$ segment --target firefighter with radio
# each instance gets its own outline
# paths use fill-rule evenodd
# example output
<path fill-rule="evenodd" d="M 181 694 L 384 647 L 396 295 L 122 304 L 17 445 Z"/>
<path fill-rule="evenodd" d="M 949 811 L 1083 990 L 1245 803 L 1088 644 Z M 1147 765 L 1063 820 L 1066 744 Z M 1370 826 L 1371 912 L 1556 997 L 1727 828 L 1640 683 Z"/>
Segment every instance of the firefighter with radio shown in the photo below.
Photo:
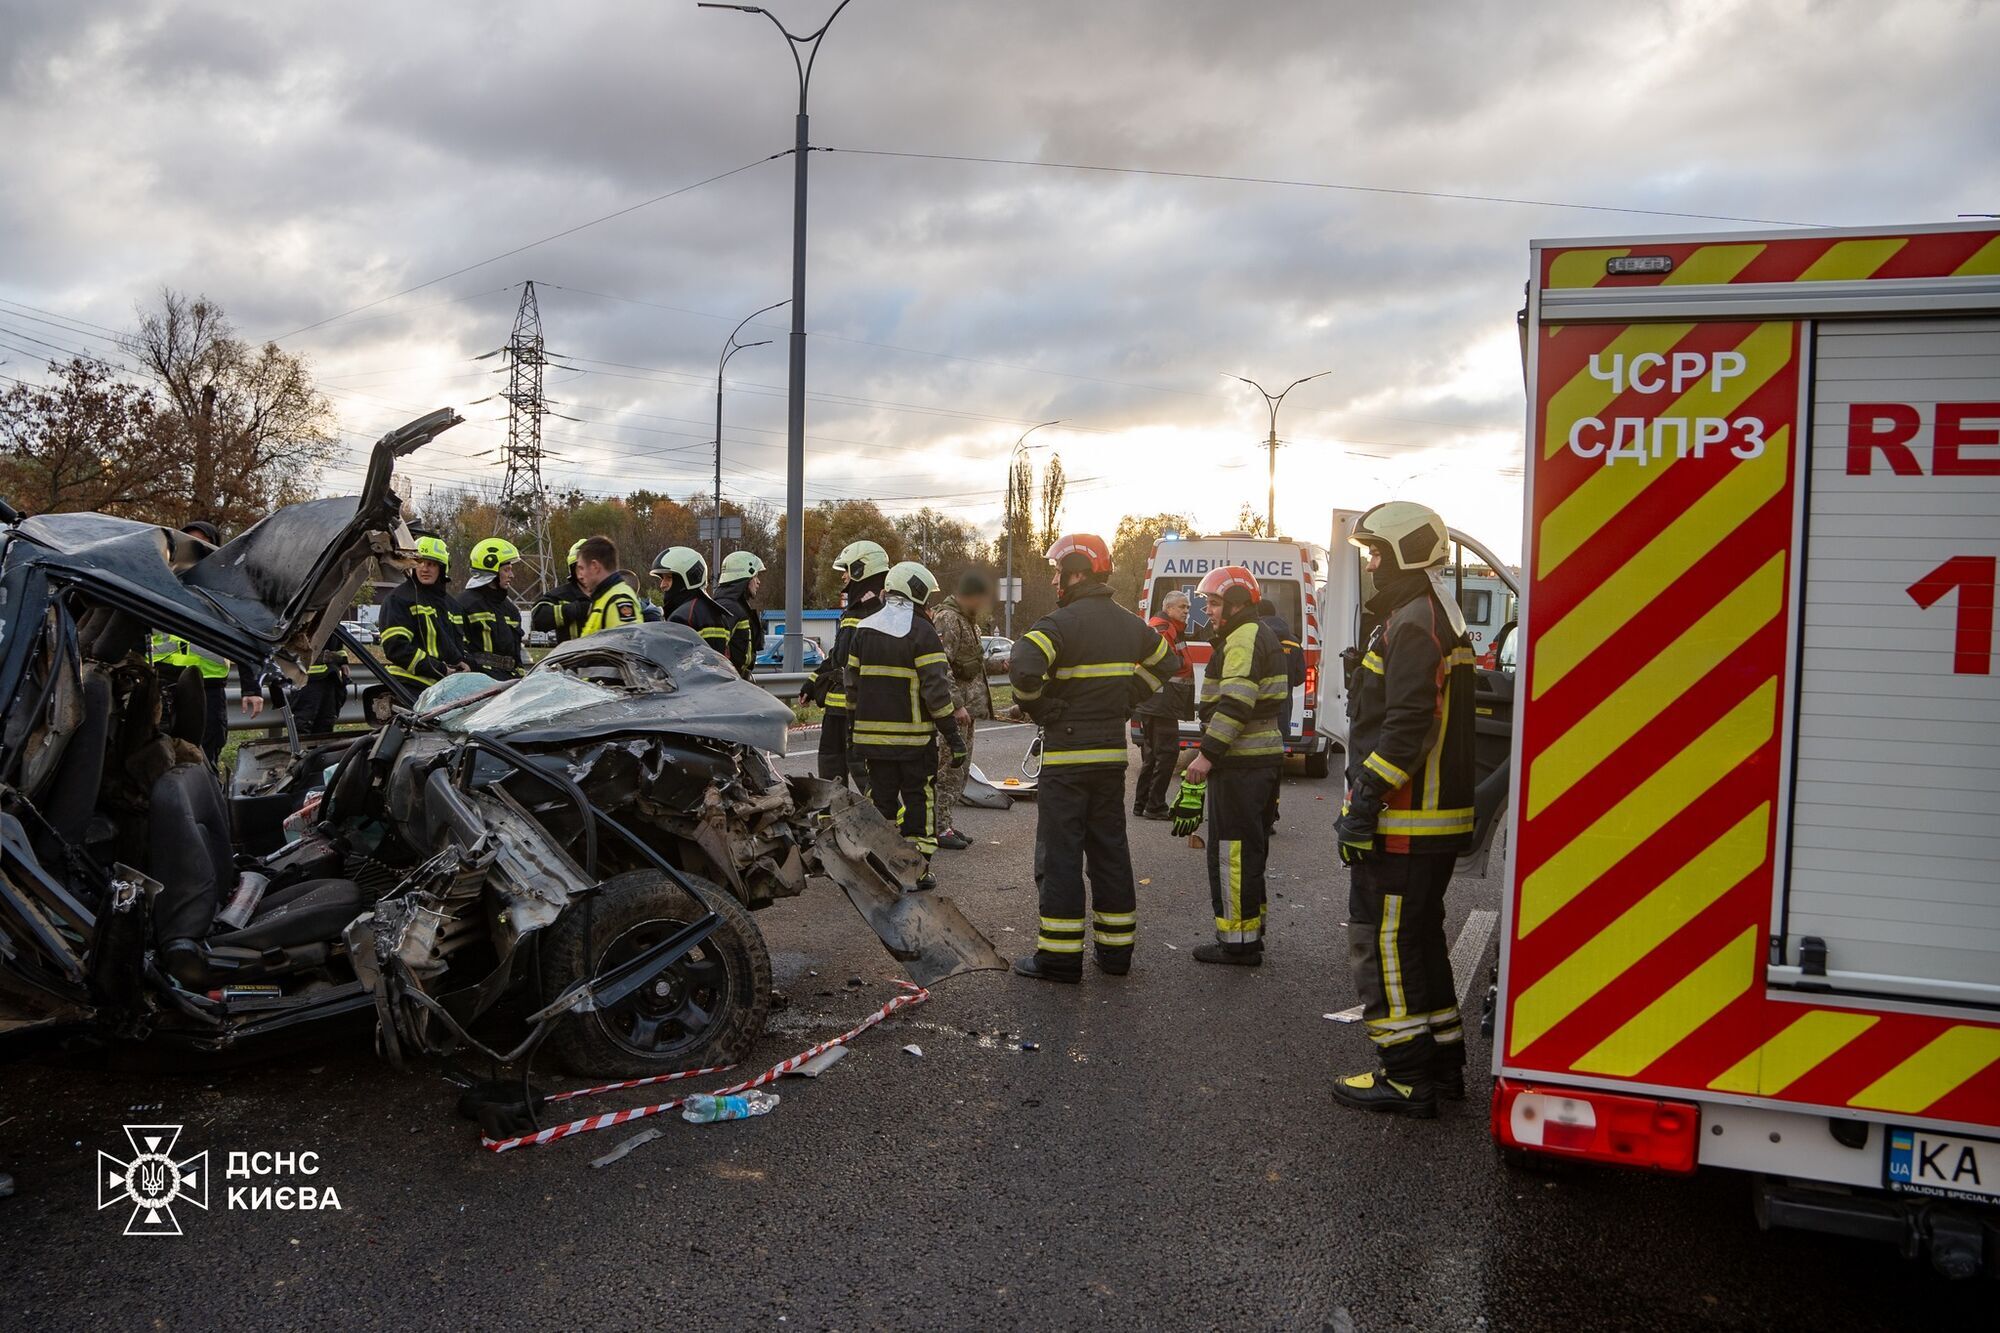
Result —
<path fill-rule="evenodd" d="M 731 648 L 737 618 L 708 593 L 709 561 L 699 552 L 685 545 L 663 549 L 653 562 L 651 573 L 659 581 L 662 605 L 668 621 L 692 628 L 709 647 L 736 665 L 738 661 Z"/>
<path fill-rule="evenodd" d="M 749 679 L 766 637 L 762 617 L 755 603 L 766 563 L 752 552 L 735 551 L 724 557 L 720 566 L 714 598 L 733 618 L 731 645 L 731 657 L 741 676 Z"/>
<path fill-rule="evenodd" d="M 958 722 L 946 652 L 924 607 L 938 586 L 935 578 L 925 566 L 906 560 L 885 572 L 882 607 L 860 621 L 850 634 L 843 674 L 851 750 L 868 766 L 868 791 L 876 808 L 899 827 L 925 861 L 918 889 L 936 887 L 929 865 L 939 845 L 936 782 L 940 739 L 953 767 L 964 767 L 969 758 Z"/>
<path fill-rule="evenodd" d="M 632 575 L 620 568 L 617 547 L 608 537 L 596 535 L 584 540 L 578 548 L 574 569 L 578 584 L 588 599 L 588 608 L 574 637 L 583 638 L 608 630 L 636 626 L 644 621 L 644 602 L 632 585 Z"/>
<path fill-rule="evenodd" d="M 1013 971 L 1031 978 L 1070 983 L 1080 981 L 1085 935 L 1085 876 L 1089 878 L 1095 959 L 1101 971 L 1122 976 L 1130 970 L 1136 936 L 1136 893 L 1127 837 L 1125 807 L 1126 723 L 1132 712 L 1180 669 L 1180 659 L 1159 632 L 1117 603 L 1108 582 L 1112 567 L 1109 546 L 1096 534 L 1061 536 L 1047 551 L 1059 603 L 1012 646 L 1010 676 L 1017 704 L 1042 728 L 1044 759 L 1038 782 L 1036 868 L 1040 914 L 1036 953 L 1014 961 Z"/>
<path fill-rule="evenodd" d="M 520 677 L 527 665 L 519 611 L 510 594 L 520 552 L 509 540 L 491 536 L 474 545 L 470 560 L 473 570 L 458 600 L 463 613 L 466 652 L 469 663 L 482 673 L 502 680 Z"/>
<path fill-rule="evenodd" d="M 420 691 L 448 674 L 468 669 L 464 643 L 462 610 L 449 588 L 449 551 L 443 539 L 428 535 L 417 538 L 415 560 L 407 579 L 388 594 L 380 618 L 379 644 L 388 662 L 388 673 Z"/>
<path fill-rule="evenodd" d="M 1198 752 L 1186 768 L 1176 806 L 1175 833 L 1191 832 L 1190 806 L 1197 812 L 1205 796 L 1210 827 L 1206 850 L 1216 941 L 1193 949 L 1196 962 L 1261 967 L 1265 921 L 1268 819 L 1282 771 L 1283 743 L 1278 721 L 1290 688 L 1281 634 L 1274 626 L 1275 614 L 1250 571 L 1240 565 L 1211 569 L 1199 586 L 1216 649 L 1204 677 L 1197 713 L 1203 726 Z"/>
<path fill-rule="evenodd" d="M 840 552 L 833 563 L 843 583 L 842 612 L 832 648 L 798 696 L 801 704 L 819 704 L 824 710 L 817 752 L 817 773 L 822 778 L 847 782 L 865 795 L 869 789 L 865 758 L 852 750 L 849 741 L 849 704 L 844 688 L 845 670 L 854 628 L 882 607 L 884 584 L 890 563 L 885 549 L 876 542 L 864 539 L 851 542 Z"/>
<path fill-rule="evenodd" d="M 1341 859 L 1351 867 L 1348 952 L 1380 1069 L 1338 1077 L 1332 1092 L 1348 1106 L 1426 1118 L 1436 1116 L 1438 1098 L 1463 1099 L 1465 1051 L 1444 926 L 1444 899 L 1456 858 L 1473 840 L 1475 658 L 1458 603 L 1440 580 L 1449 552 L 1449 534 L 1440 516 L 1423 505 L 1395 500 L 1372 508 L 1357 521 L 1351 541 L 1366 552 L 1375 590 L 1365 607 L 1376 624 L 1353 672 L 1349 703 L 1348 788 L 1336 830 Z"/>

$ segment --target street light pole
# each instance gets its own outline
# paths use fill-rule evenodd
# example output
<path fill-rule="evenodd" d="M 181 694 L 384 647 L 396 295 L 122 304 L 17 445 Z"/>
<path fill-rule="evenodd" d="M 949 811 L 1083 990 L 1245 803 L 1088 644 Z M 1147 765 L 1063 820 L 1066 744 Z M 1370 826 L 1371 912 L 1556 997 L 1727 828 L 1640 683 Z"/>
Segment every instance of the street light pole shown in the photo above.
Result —
<path fill-rule="evenodd" d="M 786 624 L 783 670 L 793 673 L 802 669 L 804 590 L 804 514 L 805 290 L 809 136 L 807 104 L 810 78 L 823 36 L 851 0 L 841 0 L 818 30 L 803 35 L 790 32 L 778 18 L 761 7 L 699 0 L 698 7 L 728 9 L 766 16 L 786 39 L 798 74 L 798 105 L 795 124 L 794 218 L 787 459 Z"/>
<path fill-rule="evenodd" d="M 742 330 L 753 318 L 787 304 L 783 301 L 765 307 L 744 318 L 732 332 L 719 357 L 716 390 L 716 422 L 714 452 L 714 491 L 712 517 L 712 577 L 719 578 L 722 559 L 722 445 L 723 377 L 726 366 L 735 353 L 751 347 L 770 345 L 768 339 L 746 344 L 736 341 Z"/>
<path fill-rule="evenodd" d="M 1027 436 L 1045 427 L 1061 424 L 1060 420 L 1038 423 L 1020 434 L 1008 457 L 1006 503 L 1003 513 L 1003 521 L 1007 528 L 1006 582 L 1002 586 L 1010 595 L 1005 599 L 1003 634 L 1012 639 L 1014 559 L 1014 543 L 1013 502 L 1017 459 L 1027 450 L 1042 446 L 1026 444 Z"/>
<path fill-rule="evenodd" d="M 1333 372 L 1327 371 L 1307 376 L 1293 382 L 1275 397 L 1254 380 L 1238 375 L 1229 376 L 1255 388 L 1266 400 L 1269 413 L 1269 428 L 1267 442 L 1269 457 L 1269 469 L 1267 503 L 1267 537 L 1275 538 L 1278 534 L 1275 522 L 1275 470 L 1276 454 L 1279 443 L 1276 431 L 1276 420 L 1279 407 L 1288 393 L 1300 385 Z"/>

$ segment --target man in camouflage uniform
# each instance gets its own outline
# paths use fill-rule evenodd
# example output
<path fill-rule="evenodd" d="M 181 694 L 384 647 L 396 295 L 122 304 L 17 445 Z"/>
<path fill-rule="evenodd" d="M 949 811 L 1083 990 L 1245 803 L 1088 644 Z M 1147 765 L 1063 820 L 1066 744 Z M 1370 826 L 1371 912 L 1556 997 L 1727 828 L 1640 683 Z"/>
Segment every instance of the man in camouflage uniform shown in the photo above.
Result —
<path fill-rule="evenodd" d="M 937 789 L 945 825 L 937 839 L 940 849 L 965 849 L 971 841 L 956 829 L 953 813 L 961 799 L 969 771 L 976 719 L 992 719 L 993 711 L 985 670 L 985 653 L 977 625 L 993 601 L 991 585 L 983 575 L 969 571 L 960 578 L 955 595 L 931 608 L 931 617 L 947 656 L 956 719 L 968 758 L 966 762 L 953 768 L 946 753 L 940 755 Z"/>

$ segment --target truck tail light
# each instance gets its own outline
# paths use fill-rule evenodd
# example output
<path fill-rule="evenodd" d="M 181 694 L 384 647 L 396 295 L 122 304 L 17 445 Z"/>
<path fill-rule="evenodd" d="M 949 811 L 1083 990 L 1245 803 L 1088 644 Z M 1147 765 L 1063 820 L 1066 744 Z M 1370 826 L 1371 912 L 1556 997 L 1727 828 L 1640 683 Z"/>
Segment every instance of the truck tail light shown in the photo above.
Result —
<path fill-rule="evenodd" d="M 1539 1086 L 1504 1078 L 1495 1080 L 1491 1114 L 1491 1134 L 1501 1145 L 1549 1155 L 1676 1173 L 1691 1173 L 1696 1165 L 1700 1113 L 1697 1104 L 1577 1088 Z"/>
<path fill-rule="evenodd" d="M 1304 674 L 1304 690 L 1306 699 L 1311 700 L 1316 698 L 1318 693 L 1318 669 L 1316 665 L 1308 665 Z"/>

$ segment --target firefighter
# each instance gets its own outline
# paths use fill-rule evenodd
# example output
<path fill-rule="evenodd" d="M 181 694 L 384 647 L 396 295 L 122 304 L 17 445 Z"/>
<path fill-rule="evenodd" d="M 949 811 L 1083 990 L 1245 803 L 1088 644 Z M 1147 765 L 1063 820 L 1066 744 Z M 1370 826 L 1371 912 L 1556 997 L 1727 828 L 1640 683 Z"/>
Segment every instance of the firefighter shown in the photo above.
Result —
<path fill-rule="evenodd" d="M 201 747 L 212 765 L 218 762 L 228 736 L 228 709 L 226 684 L 231 664 L 210 654 L 185 639 L 157 633 L 152 636 L 150 654 L 164 685 L 189 668 L 197 670 L 202 678 L 204 706 Z M 254 671 L 240 662 L 236 666 L 242 707 L 246 717 L 258 718 L 266 702 Z M 194 520 L 184 525 L 180 531 L 203 540 L 211 549 L 222 545 L 218 527 L 207 520 Z M 162 691 L 163 707 L 171 709 L 171 691 Z"/>
<path fill-rule="evenodd" d="M 565 579 L 542 593 L 533 606 L 531 613 L 531 625 L 534 630 L 553 634 L 557 642 L 563 642 L 576 637 L 589 613 L 589 601 L 577 579 L 577 559 L 586 539 L 579 539 L 570 546 L 566 557 L 568 569 Z"/>
<path fill-rule="evenodd" d="M 642 600 L 632 586 L 632 576 L 619 567 L 617 547 L 608 537 L 596 535 L 584 540 L 579 547 L 574 568 L 578 584 L 589 599 L 589 607 L 574 637 L 581 638 L 611 629 L 624 628 L 641 624 L 644 618 Z"/>
<path fill-rule="evenodd" d="M 1083 949 L 1086 864 L 1090 888 L 1095 958 L 1100 971 L 1120 977 L 1130 970 L 1136 935 L 1136 896 L 1125 822 L 1126 723 L 1133 710 L 1179 669 L 1181 661 L 1159 632 L 1116 603 L 1107 581 L 1112 570 L 1109 546 L 1095 534 L 1061 536 L 1048 550 L 1059 605 L 1012 645 L 1010 674 L 1015 700 L 1042 729 L 1044 755 L 1037 796 L 1036 876 L 1040 900 L 1036 953 L 1014 961 L 1013 970 L 1026 977 L 1069 983 L 1080 981 Z"/>
<path fill-rule="evenodd" d="M 1350 540 L 1367 552 L 1375 589 L 1365 608 L 1376 623 L 1350 683 L 1347 793 L 1336 829 L 1341 859 L 1350 866 L 1349 960 L 1380 1069 L 1336 1078 L 1335 1099 L 1350 1106 L 1428 1118 L 1436 1115 L 1438 1098 L 1463 1098 L 1464 1044 L 1444 927 L 1444 899 L 1457 854 L 1471 845 L 1474 828 L 1474 655 L 1457 602 L 1437 581 L 1450 547 L 1447 529 L 1436 512 L 1413 502 L 1391 501 L 1363 514 Z"/>
<path fill-rule="evenodd" d="M 651 573 L 659 582 L 662 606 L 667 620 L 694 629 L 707 645 L 736 666 L 732 645 L 736 616 L 707 593 L 708 561 L 700 552 L 684 545 L 663 549 L 653 562 Z"/>
<path fill-rule="evenodd" d="M 937 886 L 929 865 L 938 847 L 936 778 L 940 737 L 952 766 L 963 767 L 969 758 L 956 720 L 947 659 L 935 627 L 922 609 L 938 585 L 928 569 L 914 562 L 901 562 L 885 572 L 883 605 L 851 631 L 842 676 L 850 723 L 849 744 L 868 766 L 868 791 L 878 811 L 894 821 L 925 860 L 917 888 L 927 890 Z"/>
<path fill-rule="evenodd" d="M 1292 691 L 1304 685 L 1306 672 L 1304 648 L 1297 634 L 1280 612 L 1272 605 L 1269 618 L 1271 626 L 1279 636 L 1287 678 L 1287 690 L 1278 715 L 1277 724 L 1281 742 L 1289 735 L 1293 714 Z M 1279 806 L 1282 781 L 1272 787 L 1270 804 L 1266 814 L 1266 838 L 1274 836 L 1280 816 Z"/>
<path fill-rule="evenodd" d="M 332 733 L 338 726 L 340 712 L 351 684 L 346 653 L 339 644 L 330 642 L 317 655 L 306 671 L 307 679 L 301 687 L 289 695 L 289 706 L 295 726 L 301 735 L 324 735 Z"/>
<path fill-rule="evenodd" d="M 824 710 L 817 752 L 817 773 L 822 778 L 847 782 L 864 794 L 868 792 L 867 769 L 862 757 L 850 750 L 848 703 L 844 690 L 844 675 L 849 643 L 855 627 L 881 607 L 883 586 L 889 566 L 886 550 L 875 541 L 859 540 L 849 543 L 836 558 L 834 566 L 843 584 L 842 612 L 832 648 L 798 697 L 802 704 L 818 703 Z"/>
<path fill-rule="evenodd" d="M 518 609 L 510 595 L 520 551 L 508 540 L 492 536 L 475 545 L 470 558 L 473 570 L 459 599 L 464 618 L 467 659 L 474 668 L 497 679 L 514 679 L 522 674 L 527 664 Z"/>
<path fill-rule="evenodd" d="M 449 551 L 442 539 L 428 535 L 417 538 L 415 563 L 404 583 L 393 589 L 383 603 L 379 641 L 390 673 L 420 691 L 450 673 L 466 670 L 462 610 L 449 589 Z"/>
<path fill-rule="evenodd" d="M 735 551 L 724 557 L 719 571 L 715 599 L 737 619 L 732 631 L 731 654 L 740 674 L 746 679 L 751 675 L 757 657 L 763 650 L 766 635 L 761 615 L 755 604 L 766 562 L 749 551 Z"/>
<path fill-rule="evenodd" d="M 1141 764 L 1133 800 L 1133 815 L 1150 820 L 1170 820 L 1166 796 L 1178 762 L 1180 720 L 1194 717 L 1192 666 L 1184 661 L 1180 670 L 1165 682 L 1158 693 L 1139 706 L 1134 715 L 1140 729 Z M 1177 652 L 1185 632 L 1190 609 L 1190 597 L 1177 588 L 1162 598 L 1161 613 L 1146 622 Z"/>
<path fill-rule="evenodd" d="M 1273 608 L 1263 599 L 1254 576 L 1243 566 L 1225 566 L 1209 571 L 1199 586 L 1216 649 L 1204 675 L 1198 712 L 1203 728 L 1198 752 L 1185 770 L 1181 808 L 1195 804 L 1187 788 L 1205 792 L 1210 827 L 1206 854 L 1216 940 L 1192 950 L 1197 962 L 1256 967 L 1262 964 L 1266 898 L 1267 818 L 1282 771 L 1283 743 L 1277 722 L 1288 685 L 1280 636 L 1272 626 Z"/>
<path fill-rule="evenodd" d="M 967 756 L 967 763 L 941 766 L 937 776 L 940 809 L 945 826 L 939 833 L 938 844 L 941 849 L 958 850 L 968 847 L 971 841 L 956 829 L 953 813 L 963 794 L 973 748 L 977 720 L 994 717 L 986 675 L 984 647 L 978 631 L 979 620 L 992 602 L 992 588 L 984 576 L 969 570 L 959 580 L 954 595 L 945 599 L 930 613 L 947 658 L 957 722 Z"/>

